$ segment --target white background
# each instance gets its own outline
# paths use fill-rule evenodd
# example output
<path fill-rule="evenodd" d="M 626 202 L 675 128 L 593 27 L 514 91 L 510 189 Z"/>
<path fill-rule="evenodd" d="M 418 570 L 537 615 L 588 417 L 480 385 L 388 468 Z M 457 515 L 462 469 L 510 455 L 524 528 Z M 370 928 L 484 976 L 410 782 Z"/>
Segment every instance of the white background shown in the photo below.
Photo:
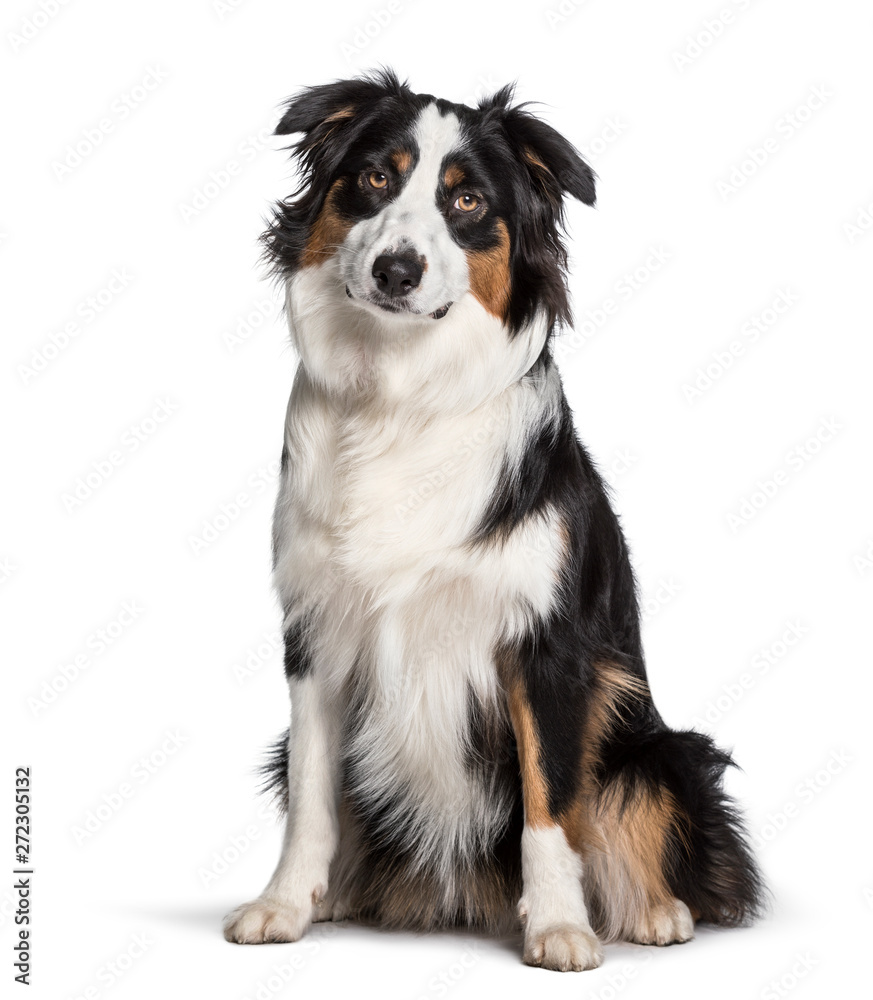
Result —
<path fill-rule="evenodd" d="M 870 124 L 872 14 L 864 3 L 836 2 L 502 3 L 402 0 L 389 10 L 384 0 L 297 5 L 268 0 L 43 3 L 13 0 L 3 11 L 2 242 L 4 358 L 0 378 L 4 453 L 0 553 L 5 676 L 2 869 L 12 871 L 13 766 L 32 765 L 34 790 L 33 985 L 28 995 L 43 998 L 358 996 L 425 998 L 489 995 L 726 997 L 835 996 L 850 990 L 873 927 L 873 865 L 869 858 L 869 606 L 873 586 L 869 294 L 873 214 Z M 775 899 L 770 917 L 751 930 L 701 930 L 693 944 L 662 950 L 610 945 L 600 971 L 563 976 L 521 966 L 519 943 L 461 934 L 405 935 L 351 926 L 321 928 L 299 945 L 235 948 L 221 939 L 221 914 L 261 890 L 277 857 L 279 829 L 254 792 L 260 748 L 286 725 L 287 705 L 269 576 L 269 528 L 284 409 L 295 362 L 278 315 L 276 291 L 258 270 L 256 240 L 270 201 L 290 192 L 293 176 L 279 140 L 266 138 L 280 101 L 298 89 L 381 64 L 393 65 L 417 90 L 468 103 L 517 77 L 519 98 L 543 102 L 541 113 L 589 156 L 600 177 L 598 209 L 569 206 L 577 337 L 565 335 L 559 356 L 581 436 L 612 480 L 647 605 L 645 636 L 655 698 L 671 725 L 706 727 L 743 765 L 728 781 L 745 807 Z M 12 980 L 12 874 L 0 886 L 3 990 Z M 711 364 L 709 387 L 688 391 Z"/>

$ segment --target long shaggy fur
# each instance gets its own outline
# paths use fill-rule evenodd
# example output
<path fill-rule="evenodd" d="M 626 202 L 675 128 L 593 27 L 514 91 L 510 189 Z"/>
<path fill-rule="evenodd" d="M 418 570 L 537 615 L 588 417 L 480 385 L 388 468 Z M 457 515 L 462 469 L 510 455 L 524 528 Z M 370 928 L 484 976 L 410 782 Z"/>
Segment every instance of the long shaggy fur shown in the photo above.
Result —
<path fill-rule="evenodd" d="M 354 918 L 391 926 L 524 928 L 524 961 L 560 971 L 594 968 L 603 958 L 599 939 L 665 944 L 689 940 L 696 919 L 729 926 L 747 922 L 761 910 L 764 890 L 736 805 L 724 794 L 723 775 L 732 758 L 701 733 L 671 731 L 654 706 L 646 674 L 636 587 L 625 540 L 596 467 L 579 441 L 549 345 L 556 328 L 570 321 L 563 228 L 565 196 L 595 202 L 595 175 L 567 140 L 514 99 L 509 86 L 471 108 L 413 92 L 390 71 L 306 89 L 286 104 L 277 132 L 299 137 L 291 148 L 302 172 L 298 192 L 278 204 L 264 239 L 265 257 L 285 287 L 288 321 L 300 362 L 288 408 L 273 537 L 275 584 L 282 606 L 292 725 L 271 749 L 263 770 L 265 787 L 288 813 L 282 857 L 265 892 L 227 917 L 225 935 L 240 943 L 298 939 L 312 920 Z"/>

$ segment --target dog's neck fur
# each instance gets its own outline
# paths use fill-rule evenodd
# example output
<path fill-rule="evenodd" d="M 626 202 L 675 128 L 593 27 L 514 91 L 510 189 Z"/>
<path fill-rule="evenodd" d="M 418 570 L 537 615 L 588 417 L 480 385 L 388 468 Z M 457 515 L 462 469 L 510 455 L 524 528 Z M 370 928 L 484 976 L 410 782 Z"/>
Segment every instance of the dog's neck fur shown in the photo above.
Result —
<path fill-rule="evenodd" d="M 286 309 L 293 342 L 313 388 L 356 410 L 360 405 L 409 414 L 410 418 L 460 415 L 476 410 L 517 382 L 529 371 L 543 351 L 549 334 L 546 317 L 538 316 L 511 339 L 501 321 L 486 311 L 472 294 L 465 294 L 441 320 L 415 316 L 378 315 L 349 300 L 343 293 L 335 262 L 331 261 L 299 271 L 287 284 Z"/>

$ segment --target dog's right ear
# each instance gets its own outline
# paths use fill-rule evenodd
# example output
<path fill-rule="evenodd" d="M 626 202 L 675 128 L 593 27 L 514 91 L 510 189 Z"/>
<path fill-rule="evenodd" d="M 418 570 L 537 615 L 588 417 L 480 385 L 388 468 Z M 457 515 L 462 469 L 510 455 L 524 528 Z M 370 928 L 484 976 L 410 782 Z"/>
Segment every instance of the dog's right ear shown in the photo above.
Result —
<path fill-rule="evenodd" d="M 367 77 L 336 81 L 332 83 L 307 88 L 287 101 L 281 118 L 275 130 L 275 134 L 313 133 L 325 125 L 353 117 L 364 105 L 394 90 L 385 85 L 389 83 L 385 73 L 377 77 Z M 390 73 L 391 81 L 399 90 L 400 82 Z"/>
<path fill-rule="evenodd" d="M 281 118 L 275 130 L 276 135 L 302 134 L 302 138 L 291 147 L 301 158 L 304 168 L 310 171 L 323 159 L 335 161 L 357 133 L 361 124 L 370 116 L 366 113 L 387 96 L 400 97 L 409 90 L 390 69 L 384 69 L 371 75 L 308 88 L 286 102 Z"/>

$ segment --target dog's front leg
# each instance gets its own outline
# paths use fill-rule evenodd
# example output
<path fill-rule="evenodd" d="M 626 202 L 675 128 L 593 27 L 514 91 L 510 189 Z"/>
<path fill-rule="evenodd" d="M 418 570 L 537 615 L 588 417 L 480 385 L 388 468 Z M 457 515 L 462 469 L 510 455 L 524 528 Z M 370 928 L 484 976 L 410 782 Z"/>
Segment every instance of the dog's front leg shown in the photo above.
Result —
<path fill-rule="evenodd" d="M 329 867 L 338 843 L 337 797 L 338 783 L 339 712 L 335 696 L 329 695 L 311 671 L 301 676 L 289 678 L 292 711 L 289 741 L 288 781 L 288 813 L 282 851 L 276 870 L 260 897 L 237 908 L 226 918 L 224 932 L 227 940 L 247 944 L 296 941 L 305 933 L 327 889 Z"/>
<path fill-rule="evenodd" d="M 527 682 L 515 663 L 504 676 L 510 717 L 516 740 L 522 781 L 524 824 L 522 836 L 522 897 L 519 903 L 519 914 L 524 924 L 524 961 L 528 964 L 560 971 L 580 971 L 599 967 L 603 957 L 601 945 L 591 927 L 582 889 L 583 861 L 568 839 L 565 816 L 554 813 L 548 770 L 543 751 L 543 726 L 559 727 L 579 722 L 568 715 L 559 690 L 549 690 L 545 681 L 533 692 L 529 670 Z M 571 730 L 559 742 L 569 749 L 578 741 L 577 733 Z M 573 760 L 567 759 L 563 767 L 573 766 Z"/>

